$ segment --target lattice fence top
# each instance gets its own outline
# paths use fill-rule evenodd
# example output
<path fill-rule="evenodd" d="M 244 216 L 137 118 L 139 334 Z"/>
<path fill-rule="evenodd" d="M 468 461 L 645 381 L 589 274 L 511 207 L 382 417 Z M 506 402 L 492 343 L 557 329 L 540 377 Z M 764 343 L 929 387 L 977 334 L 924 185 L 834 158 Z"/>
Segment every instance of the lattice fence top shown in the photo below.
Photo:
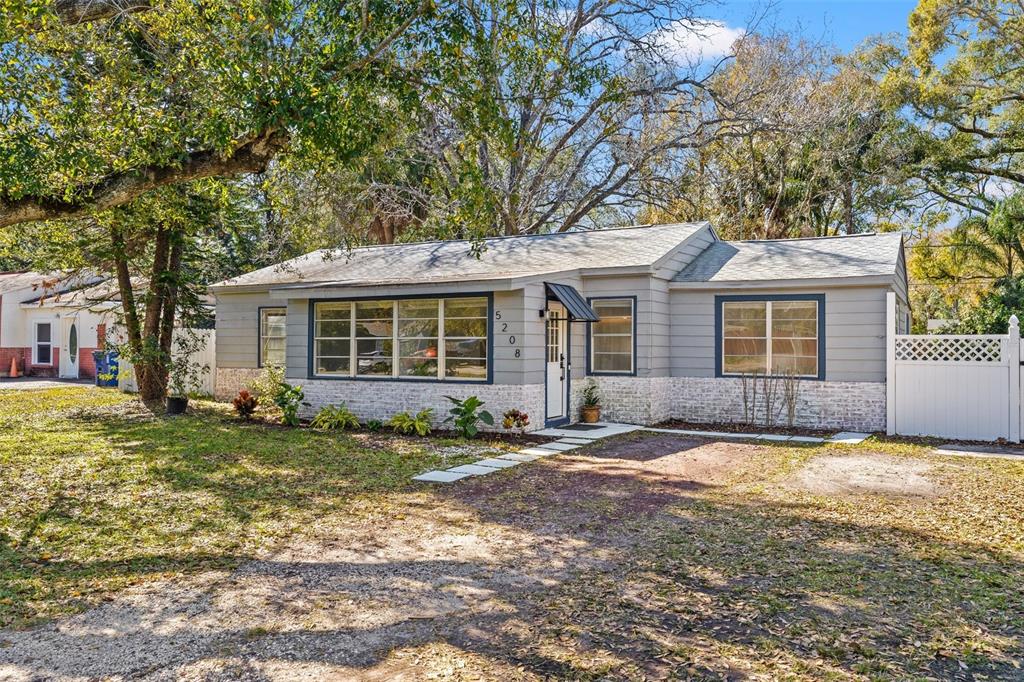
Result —
<path fill-rule="evenodd" d="M 896 361 L 948 362 L 971 362 L 998 363 L 1002 361 L 1002 346 L 1000 337 L 982 336 L 897 336 L 895 344 Z"/>

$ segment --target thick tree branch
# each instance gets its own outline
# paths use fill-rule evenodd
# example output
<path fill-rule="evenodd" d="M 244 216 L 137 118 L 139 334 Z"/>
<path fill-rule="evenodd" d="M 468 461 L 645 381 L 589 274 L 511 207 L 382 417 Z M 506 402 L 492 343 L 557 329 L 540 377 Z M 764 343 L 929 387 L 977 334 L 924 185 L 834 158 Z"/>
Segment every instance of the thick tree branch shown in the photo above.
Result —
<path fill-rule="evenodd" d="M 204 178 L 235 176 L 242 174 L 263 172 L 274 157 L 288 142 L 287 135 L 271 131 L 243 144 L 228 156 L 207 150 L 192 152 L 180 164 L 143 167 L 110 176 L 88 187 L 79 188 L 72 198 L 28 196 L 11 200 L 0 199 L 0 228 L 24 222 L 70 218 L 120 206 L 158 187 Z"/>
<path fill-rule="evenodd" d="M 110 19 L 117 16 L 147 11 L 153 8 L 149 0 L 55 0 L 53 10 L 63 23 L 74 24 Z"/>

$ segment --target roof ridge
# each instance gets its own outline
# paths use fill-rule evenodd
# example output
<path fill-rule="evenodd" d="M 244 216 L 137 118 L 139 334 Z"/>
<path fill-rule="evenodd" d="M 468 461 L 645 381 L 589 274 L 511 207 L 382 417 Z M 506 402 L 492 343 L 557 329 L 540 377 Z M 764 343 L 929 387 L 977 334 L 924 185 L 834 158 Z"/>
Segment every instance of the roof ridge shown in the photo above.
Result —
<path fill-rule="evenodd" d="M 902 231 L 882 232 L 873 231 L 860 233 L 840 235 L 831 235 L 811 237 L 802 237 L 775 239 L 728 240 L 722 240 L 728 243 L 772 243 L 785 242 L 816 241 L 849 239 L 853 238 L 895 235 L 902 235 Z"/>

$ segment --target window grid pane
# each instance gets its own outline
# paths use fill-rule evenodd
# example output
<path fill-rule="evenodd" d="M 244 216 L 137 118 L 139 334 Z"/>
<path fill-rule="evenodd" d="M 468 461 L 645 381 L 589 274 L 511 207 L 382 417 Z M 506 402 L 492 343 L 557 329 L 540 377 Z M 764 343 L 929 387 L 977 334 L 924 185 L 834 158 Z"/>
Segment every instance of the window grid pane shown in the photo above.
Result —
<path fill-rule="evenodd" d="M 438 368 L 439 354 L 438 345 L 440 325 L 439 320 L 439 301 L 435 299 L 415 299 L 399 302 L 399 350 L 398 374 L 403 377 L 423 379 L 438 378 Z"/>
<path fill-rule="evenodd" d="M 797 376 L 814 377 L 818 375 L 818 301 L 779 301 L 762 302 L 726 302 L 722 304 L 722 374 L 741 374 L 758 373 L 776 376 L 792 373 Z"/>
<path fill-rule="evenodd" d="M 452 379 L 482 381 L 487 379 L 487 337 L 488 311 L 487 298 L 468 298 L 466 299 L 444 299 L 443 377 Z"/>
<path fill-rule="evenodd" d="M 352 343 L 351 335 L 353 310 L 351 303 L 345 302 L 316 303 L 314 307 L 314 374 L 330 376 L 352 376 L 352 363 L 351 359 Z"/>

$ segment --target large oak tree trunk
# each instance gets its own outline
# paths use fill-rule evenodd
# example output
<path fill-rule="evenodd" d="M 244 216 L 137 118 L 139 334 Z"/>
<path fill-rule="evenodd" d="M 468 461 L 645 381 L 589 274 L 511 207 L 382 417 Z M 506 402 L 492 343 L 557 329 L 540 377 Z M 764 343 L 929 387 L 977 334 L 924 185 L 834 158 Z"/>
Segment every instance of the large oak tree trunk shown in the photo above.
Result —
<path fill-rule="evenodd" d="M 129 265 L 126 245 L 122 233 L 115 228 L 111 233 L 115 266 L 125 320 L 128 346 L 132 356 L 140 396 L 144 402 L 160 402 L 166 397 L 168 381 L 167 361 L 171 358 L 172 341 L 178 295 L 178 274 L 181 264 L 184 242 L 182 235 L 166 224 L 160 224 L 155 231 L 153 245 L 153 260 L 146 294 L 144 314 L 140 321 Z"/>

